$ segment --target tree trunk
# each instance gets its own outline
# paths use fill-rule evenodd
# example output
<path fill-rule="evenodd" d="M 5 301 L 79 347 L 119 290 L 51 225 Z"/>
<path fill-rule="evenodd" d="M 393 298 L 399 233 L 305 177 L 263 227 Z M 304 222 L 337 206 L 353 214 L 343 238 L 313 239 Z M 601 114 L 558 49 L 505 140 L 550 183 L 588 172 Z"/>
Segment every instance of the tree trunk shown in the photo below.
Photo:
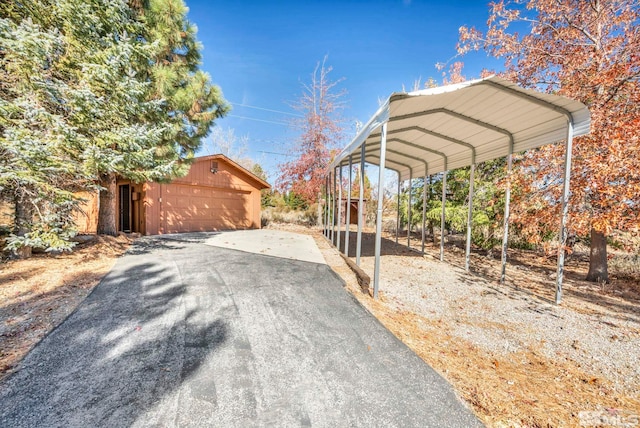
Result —
<path fill-rule="evenodd" d="M 23 236 L 29 232 L 29 226 L 32 222 L 33 212 L 30 205 L 19 198 L 15 198 L 15 210 L 14 233 L 18 236 Z M 31 257 L 32 253 L 32 247 L 28 246 L 23 246 L 14 251 L 13 257 L 21 259 Z"/>
<path fill-rule="evenodd" d="M 430 220 L 429 222 L 429 226 L 431 230 L 432 236 L 432 240 L 433 244 L 438 244 L 437 231 L 435 222 L 434 222 Z"/>
<path fill-rule="evenodd" d="M 589 270 L 586 279 L 587 281 L 603 283 L 609 281 L 608 275 L 607 244 L 606 238 L 603 232 L 602 232 L 591 229 L 591 239 L 590 262 Z"/>
<path fill-rule="evenodd" d="M 99 208 L 97 229 L 97 233 L 114 236 L 117 235 L 116 220 L 116 194 L 117 190 L 116 183 L 116 178 L 115 174 L 109 174 L 101 177 L 100 185 L 103 189 L 99 191 Z"/>

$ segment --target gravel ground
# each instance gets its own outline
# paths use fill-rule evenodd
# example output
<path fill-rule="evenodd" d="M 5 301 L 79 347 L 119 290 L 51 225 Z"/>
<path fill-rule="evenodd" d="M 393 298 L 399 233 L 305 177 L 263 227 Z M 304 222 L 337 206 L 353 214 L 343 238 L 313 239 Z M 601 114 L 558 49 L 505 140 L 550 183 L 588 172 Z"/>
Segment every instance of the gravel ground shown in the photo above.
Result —
<path fill-rule="evenodd" d="M 640 320 L 637 313 L 622 317 L 616 312 L 607 312 L 598 307 L 598 312 L 581 313 L 567 307 L 546 302 L 525 292 L 490 282 L 482 278 L 468 274 L 464 270 L 427 257 L 384 256 L 379 288 L 396 308 L 412 311 L 432 320 L 449 319 L 453 335 L 469 341 L 488 353 L 506 355 L 529 349 L 536 349 L 550 359 L 561 358 L 576 363 L 583 371 L 598 377 L 604 377 L 613 382 L 615 389 L 621 392 L 640 394 Z M 364 271 L 373 276 L 373 257 L 365 257 L 361 265 Z"/>
<path fill-rule="evenodd" d="M 318 232 L 301 227 L 270 225 L 304 233 L 313 233 L 329 265 L 344 278 L 350 290 L 393 331 L 402 340 L 459 387 L 485 422 L 492 426 L 580 426 L 579 411 L 625 412 L 634 422 L 640 414 L 640 306 L 637 302 L 609 296 L 582 295 L 568 280 L 563 305 L 557 305 L 546 298 L 527 290 L 527 282 L 548 283 L 550 288 L 554 287 L 553 279 L 521 266 L 513 268 L 509 286 L 481 276 L 465 272 L 455 255 L 445 252 L 445 262 L 397 244 L 390 239 L 383 240 L 379 302 L 359 293 L 357 283 L 334 247 Z M 364 234 L 361 267 L 373 280 L 373 234 Z M 494 407 L 477 405 L 467 392 L 476 388 L 485 388 L 492 397 Z M 497 382 L 482 384 L 483 380 L 492 376 L 472 366 L 480 362 L 498 365 Z M 462 349 L 462 362 L 452 362 L 448 347 Z M 518 400 L 513 394 L 514 381 L 521 384 L 525 399 Z M 527 376 L 537 376 L 550 372 L 550 380 L 538 379 L 537 384 L 527 381 Z M 426 327 L 417 331 L 397 325 L 410 324 L 414 320 Z M 535 375 L 527 373 L 534 363 L 543 365 Z M 447 342 L 428 344 L 436 337 Z M 462 369 L 465 357 L 471 362 L 466 369 Z M 494 417 L 501 408 L 506 408 L 504 415 Z M 353 256 L 356 242 L 352 239 L 350 247 Z M 547 392 L 544 381 L 554 383 Z M 532 405 L 536 410 L 526 408 L 530 397 Z M 478 378 L 472 382 L 467 380 L 474 375 Z M 550 419 L 544 419 L 546 407 Z M 434 348 L 421 353 L 426 348 Z"/>

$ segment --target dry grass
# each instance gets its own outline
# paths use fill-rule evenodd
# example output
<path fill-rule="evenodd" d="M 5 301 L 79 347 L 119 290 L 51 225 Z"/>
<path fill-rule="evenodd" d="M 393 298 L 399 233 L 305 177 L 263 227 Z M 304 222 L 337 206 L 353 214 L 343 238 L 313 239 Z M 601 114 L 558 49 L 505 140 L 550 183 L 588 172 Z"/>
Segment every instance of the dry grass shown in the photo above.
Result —
<path fill-rule="evenodd" d="M 450 334 L 449 321 L 444 319 L 434 321 L 410 312 L 397 312 L 387 305 L 383 296 L 378 302 L 368 298 L 359 298 L 371 312 L 391 331 L 408 346 L 449 381 L 466 401 L 471 404 L 477 415 L 490 426 L 556 427 L 573 425 L 572 421 L 577 421 L 578 409 L 640 409 L 640 400 L 636 397 L 615 392 L 606 379 L 587 375 L 572 363 L 562 359 L 551 360 L 532 349 L 512 353 L 508 357 L 488 354 L 476 346 Z"/>
<path fill-rule="evenodd" d="M 96 240 L 77 246 L 73 252 L 59 255 L 37 254 L 27 260 L 12 260 L 3 262 L 0 266 L 0 332 L 0 379 L 12 372 L 20 360 L 44 337 L 67 317 L 74 310 L 99 282 L 110 269 L 116 260 L 129 246 L 130 240 L 124 236 L 114 237 L 99 236 Z"/>
<path fill-rule="evenodd" d="M 310 226 L 315 224 L 317 220 L 317 209 L 315 205 L 306 210 L 294 210 L 287 207 L 267 207 L 262 210 L 261 215 L 261 222 L 263 227 L 273 223 L 274 224 L 282 224 Z"/>

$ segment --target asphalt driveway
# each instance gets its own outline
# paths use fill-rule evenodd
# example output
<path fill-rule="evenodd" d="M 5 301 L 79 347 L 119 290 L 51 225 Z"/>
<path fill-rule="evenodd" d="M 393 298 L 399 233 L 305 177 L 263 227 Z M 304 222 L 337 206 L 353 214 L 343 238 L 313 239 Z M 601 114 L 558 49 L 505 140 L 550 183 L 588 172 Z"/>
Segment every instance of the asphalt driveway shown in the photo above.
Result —
<path fill-rule="evenodd" d="M 376 426 L 465 427 L 481 425 L 453 392 L 451 386 L 383 327 L 343 287 L 343 283 L 324 262 L 311 237 L 275 231 L 248 231 L 143 238 L 121 259 L 76 311 L 25 358 L 19 371 L 0 384 L 0 427 L 239 426 Z"/>

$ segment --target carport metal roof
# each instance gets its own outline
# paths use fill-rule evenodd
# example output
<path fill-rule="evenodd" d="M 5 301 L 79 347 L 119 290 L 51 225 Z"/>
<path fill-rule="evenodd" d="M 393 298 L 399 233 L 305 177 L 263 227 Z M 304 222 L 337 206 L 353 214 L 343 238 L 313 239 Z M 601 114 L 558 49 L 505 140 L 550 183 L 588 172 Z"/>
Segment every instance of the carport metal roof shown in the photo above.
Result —
<path fill-rule="evenodd" d="M 340 219 L 341 204 L 336 204 L 336 199 L 342 199 L 342 186 L 336 186 L 336 167 L 342 180 L 342 166 L 354 163 L 368 163 L 381 166 L 378 185 L 380 195 L 384 180 L 384 167 L 397 171 L 400 181 L 438 173 L 462 167 L 471 166 L 469 209 L 467 232 L 467 270 L 469 266 L 473 189 L 473 168 L 476 163 L 508 156 L 508 169 L 511 169 L 511 154 L 564 140 L 566 147 L 560 238 L 561 248 L 565 242 L 572 141 L 573 137 L 589 134 L 590 112 L 582 103 L 560 96 L 522 88 L 507 80 L 494 76 L 441 87 L 405 93 L 393 93 L 330 165 L 326 185 L 333 207 L 327 206 L 325 218 L 326 233 L 333 241 L 336 211 Z M 374 279 L 374 295 L 378 295 L 382 201 L 379 199 L 376 229 L 376 255 Z M 506 261 L 509 208 L 509 191 L 507 187 L 503 247 L 503 280 Z M 556 302 L 560 302 L 564 257 L 564 251 L 559 251 L 556 293 Z M 445 180 L 443 184 L 441 234 L 444 229 Z M 337 246 L 340 247 L 340 226 L 338 221 Z M 358 223 L 358 248 L 360 248 L 361 227 Z M 346 228 L 345 253 L 348 245 L 348 224 Z M 351 192 L 351 174 L 349 174 L 348 198 Z M 441 236 L 441 260 L 443 257 L 443 236 Z"/>
<path fill-rule="evenodd" d="M 350 154 L 355 154 L 362 144 L 366 143 L 365 162 L 379 165 L 379 158 L 374 153 L 379 151 L 381 136 L 380 129 L 383 123 L 388 122 L 386 150 L 386 166 L 399 172 L 401 180 L 409 179 L 411 168 L 415 177 L 418 173 L 433 174 L 505 156 L 513 152 L 518 152 L 557 142 L 566 138 L 568 118 L 573 121 L 573 136 L 588 134 L 590 125 L 590 113 L 582 103 L 561 96 L 524 89 L 507 80 L 493 76 L 487 78 L 413 92 L 392 94 L 352 141 L 334 160 L 331 167 L 343 164 Z M 353 162 L 358 162 L 359 158 L 354 156 Z"/>

